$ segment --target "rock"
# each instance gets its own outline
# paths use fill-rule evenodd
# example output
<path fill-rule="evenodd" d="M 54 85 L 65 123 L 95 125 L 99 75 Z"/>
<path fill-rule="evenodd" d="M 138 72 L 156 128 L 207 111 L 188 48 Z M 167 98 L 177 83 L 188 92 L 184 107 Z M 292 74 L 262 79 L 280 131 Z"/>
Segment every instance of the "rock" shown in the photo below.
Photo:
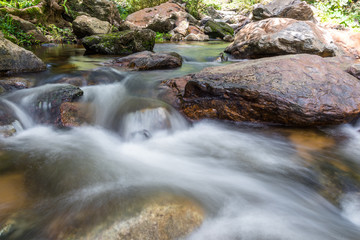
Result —
<path fill-rule="evenodd" d="M 79 88 L 71 85 L 65 84 L 57 84 L 55 85 L 49 85 L 43 86 L 43 90 L 38 94 L 29 106 L 28 110 L 35 120 L 36 122 L 46 124 L 51 124 L 62 127 L 63 125 L 61 117 L 61 105 L 66 102 L 72 102 L 76 101 L 83 95 L 83 91 Z"/>
<path fill-rule="evenodd" d="M 360 110 L 360 82 L 352 76 L 344 72 L 335 65 L 329 63 L 319 56 L 304 54 L 273 57 L 237 63 L 219 67 L 208 68 L 198 73 L 175 79 L 169 80 L 163 83 L 164 91 L 161 98 L 178 109 L 187 117 L 194 120 L 205 118 L 210 118 L 237 121 L 264 122 L 296 126 L 332 125 L 351 121 L 358 117 Z"/>
<path fill-rule="evenodd" d="M 31 52 L 20 47 L 6 39 L 0 37 L 0 75 L 10 74 L 14 73 L 23 72 L 37 72 L 46 70 L 46 65 L 36 56 Z"/>
<path fill-rule="evenodd" d="M 223 39 L 225 41 L 230 42 L 234 41 L 234 37 L 230 35 L 226 35 Z"/>
<path fill-rule="evenodd" d="M 184 38 L 182 34 L 177 33 L 173 35 L 172 36 L 170 41 L 175 42 L 182 41 Z"/>
<path fill-rule="evenodd" d="M 18 25 L 20 29 L 24 31 L 25 32 L 32 30 L 35 30 L 36 28 L 35 24 L 32 23 L 21 18 L 17 16 L 11 15 L 12 14 L 8 15 L 12 18 L 12 21 L 13 23 Z"/>
<path fill-rule="evenodd" d="M 135 26 L 142 28 L 148 28 L 149 24 L 151 24 L 154 19 L 161 19 L 161 21 L 165 21 L 168 19 L 174 21 L 173 29 L 182 21 L 187 20 L 188 15 L 184 8 L 175 3 L 167 2 L 155 7 L 151 8 L 146 8 L 128 15 L 126 20 Z M 171 30 L 171 29 L 166 32 Z"/>
<path fill-rule="evenodd" d="M 219 13 L 218 12 L 214 7 L 210 6 L 205 9 L 205 10 L 208 15 L 209 16 L 214 19 L 221 19 L 222 17 L 223 16 Z"/>
<path fill-rule="evenodd" d="M 202 224 L 204 217 L 204 212 L 198 205 L 188 200 L 160 199 L 146 204 L 137 215 L 127 219 L 127 220 L 116 222 L 111 225 L 106 227 L 101 231 L 95 231 L 79 238 L 74 239 L 87 240 L 94 240 L 107 239 L 118 240 L 147 239 L 154 239 L 169 240 L 182 239 L 192 232 Z"/>
<path fill-rule="evenodd" d="M 341 49 L 343 50 L 345 54 L 353 56 L 356 58 L 360 58 L 360 33 L 348 30 L 343 31 L 332 29 L 326 29 L 327 32 L 331 35 L 334 40 L 336 45 Z"/>
<path fill-rule="evenodd" d="M 277 18 L 270 18 L 261 21 L 248 24 L 236 34 L 234 42 L 227 47 L 225 51 L 231 54 L 236 58 L 255 58 L 288 54 L 306 53 L 319 55 L 325 57 L 330 56 L 334 56 L 338 50 L 330 35 L 310 21 L 298 21 L 293 19 Z"/>
<path fill-rule="evenodd" d="M 78 38 L 82 38 L 88 36 L 100 34 L 106 34 L 110 33 L 111 29 L 111 27 L 110 23 L 106 21 L 102 21 L 96 18 L 87 16 L 86 15 L 82 15 L 80 16 L 79 16 L 74 20 L 72 24 L 74 33 Z"/>
<path fill-rule="evenodd" d="M 92 17 L 96 18 L 100 20 L 109 22 L 111 24 L 116 26 L 116 27 L 120 26 L 122 20 L 119 13 L 117 6 L 115 2 L 110 0 L 68 0 L 67 2 L 67 6 L 76 14 L 81 13 L 79 12 L 85 13 Z M 83 14 L 78 14 L 81 15 L 85 15 Z"/>
<path fill-rule="evenodd" d="M 170 18 L 162 18 L 158 15 L 154 15 L 156 16 L 151 20 L 147 26 L 147 28 L 152 30 L 156 32 L 165 33 L 166 33 L 174 29 L 175 25 L 175 20 L 172 18 L 175 18 L 173 14 Z"/>
<path fill-rule="evenodd" d="M 223 39 L 226 35 L 231 35 L 231 37 L 234 33 L 234 31 L 228 24 L 220 22 L 216 22 L 212 20 L 208 20 L 205 25 L 205 33 L 211 38 L 219 38 Z"/>
<path fill-rule="evenodd" d="M 7 92 L 15 90 L 24 89 L 32 86 L 33 84 L 28 80 L 24 78 L 16 77 L 12 77 L 8 78 L 2 78 L 0 81 L 0 86 Z"/>
<path fill-rule="evenodd" d="M 16 122 L 16 115 L 12 108 L 7 104 L 4 101 L 0 100 L 0 126 L 2 126 L 11 125 L 15 120 Z"/>
<path fill-rule="evenodd" d="M 32 35 L 33 39 L 32 41 L 34 44 L 45 43 L 49 42 L 48 38 L 43 35 L 39 30 L 35 29 L 36 30 L 31 30 L 27 32 L 26 33 L 30 35 Z"/>
<path fill-rule="evenodd" d="M 120 67 L 128 69 L 141 70 L 139 71 L 146 70 L 169 69 L 181 67 L 182 63 L 182 57 L 176 53 L 153 53 L 149 51 L 145 51 L 130 55 L 126 57 L 117 58 L 105 64 L 114 67 Z"/>
<path fill-rule="evenodd" d="M 209 40 L 209 36 L 204 34 L 196 34 L 192 33 L 188 35 L 185 38 L 186 41 L 207 41 Z"/>
<path fill-rule="evenodd" d="M 189 22 L 188 22 L 184 20 L 185 21 L 181 21 L 179 24 L 174 30 L 175 33 L 178 33 L 184 36 L 186 36 L 188 31 L 189 26 Z"/>
<path fill-rule="evenodd" d="M 99 35 L 90 36 L 83 39 L 83 44 L 86 49 L 88 53 L 108 54 L 117 55 L 127 55 L 133 53 L 147 50 L 151 51 L 154 47 L 156 34 L 152 30 L 146 29 L 141 30 L 129 30 L 115 33 Z"/>
<path fill-rule="evenodd" d="M 88 103 L 76 102 L 63 102 L 60 107 L 61 125 L 67 127 L 76 127 L 88 124 L 92 122 L 93 121 L 92 116 L 93 118 L 94 109 Z"/>
<path fill-rule="evenodd" d="M 276 17 L 283 18 L 290 18 L 298 20 L 308 21 L 314 21 L 314 17 L 313 12 L 310 5 L 303 1 L 299 0 L 275 0 L 264 6 L 261 4 L 257 5 L 252 12 L 253 16 L 253 20 L 262 20 L 268 18 Z"/>
<path fill-rule="evenodd" d="M 354 64 L 347 69 L 346 72 L 347 72 L 360 80 L 360 63 L 355 63 L 357 64 Z"/>
<path fill-rule="evenodd" d="M 197 27 L 195 26 L 189 26 L 187 30 L 187 34 L 192 34 L 190 33 L 197 34 L 204 34 L 204 32 Z"/>

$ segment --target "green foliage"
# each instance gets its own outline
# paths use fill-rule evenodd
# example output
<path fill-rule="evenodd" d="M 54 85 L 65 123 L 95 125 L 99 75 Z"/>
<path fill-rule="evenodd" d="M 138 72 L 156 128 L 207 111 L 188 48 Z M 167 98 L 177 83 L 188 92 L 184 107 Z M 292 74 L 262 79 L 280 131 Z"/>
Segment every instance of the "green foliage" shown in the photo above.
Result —
<path fill-rule="evenodd" d="M 33 36 L 26 33 L 22 30 L 20 28 L 18 24 L 14 22 L 12 18 L 7 14 L 4 15 L 4 16 L 0 18 L 0 29 L 3 33 L 5 38 L 20 46 L 27 46 L 31 45 L 35 43 Z"/>
<path fill-rule="evenodd" d="M 156 36 L 155 40 L 156 42 L 160 42 L 169 41 L 171 39 L 172 35 L 168 33 L 164 33 L 156 32 Z"/>
<path fill-rule="evenodd" d="M 130 11 L 129 11 L 128 7 L 123 5 L 124 4 L 117 4 L 117 8 L 119 12 L 121 19 L 125 20 L 127 16 L 128 16 Z"/>
<path fill-rule="evenodd" d="M 356 28 L 360 28 L 359 22 L 360 20 L 360 2 L 356 2 L 351 0 L 325 0 L 321 1 L 307 1 L 311 3 L 319 10 L 317 14 L 321 19 L 321 21 L 326 22 L 332 22 L 336 24 L 340 24 L 346 27 Z"/>
<path fill-rule="evenodd" d="M 29 7 L 34 6 L 40 3 L 42 1 L 40 0 L 6 0 L 0 0 L 0 7 L 7 7 L 16 8 L 20 9 Z"/>
<path fill-rule="evenodd" d="M 126 8 L 129 14 L 140 10 L 146 8 L 153 7 L 159 5 L 168 1 L 169 0 L 126 0 Z"/>
<path fill-rule="evenodd" d="M 46 26 L 39 24 L 37 25 L 37 29 L 43 33 L 43 35 L 50 35 L 52 39 L 52 41 L 57 42 L 64 42 L 68 43 L 72 42 L 75 38 L 73 34 L 71 29 L 67 28 L 62 29 L 53 24 L 50 24 Z"/>
<path fill-rule="evenodd" d="M 186 2 L 186 7 L 189 13 L 194 16 L 194 17 L 198 19 L 200 18 L 199 13 L 202 12 L 205 7 L 205 3 L 204 5 L 203 0 L 184 0 L 185 4 Z"/>
<path fill-rule="evenodd" d="M 69 10 L 67 6 L 66 7 L 67 0 L 63 0 L 65 1 L 61 4 L 63 6 L 66 13 L 67 14 L 69 15 Z"/>

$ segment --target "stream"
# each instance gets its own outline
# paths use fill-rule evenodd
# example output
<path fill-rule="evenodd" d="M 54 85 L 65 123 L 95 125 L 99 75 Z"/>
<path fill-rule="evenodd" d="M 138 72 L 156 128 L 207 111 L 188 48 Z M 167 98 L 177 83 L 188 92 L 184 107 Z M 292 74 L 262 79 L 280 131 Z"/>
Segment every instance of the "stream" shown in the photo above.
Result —
<path fill-rule="evenodd" d="M 188 235 L 184 239 L 199 240 L 237 239 L 242 240 L 301 240 L 305 239 L 324 240 L 360 240 L 360 125 L 356 123 L 324 128 L 292 128 L 249 123 L 235 123 L 211 120 L 205 120 L 193 123 L 187 121 L 173 108 L 154 98 L 160 81 L 199 71 L 206 67 L 227 64 L 215 61 L 227 44 L 220 42 L 190 44 L 156 44 L 154 52 L 175 51 L 184 57 L 184 64 L 180 69 L 145 72 L 127 72 L 102 66 L 99 64 L 112 58 L 108 56 L 85 56 L 83 48 L 73 45 L 44 47 L 33 50 L 48 64 L 49 70 L 42 73 L 19 75 L 33 82 L 34 87 L 9 93 L 1 98 L 17 113 L 19 124 L 15 136 L 0 138 L 0 239 L 77 239 L 69 237 L 74 230 L 88 232 L 100 223 L 113 221 L 117 216 L 132 216 L 146 199 L 162 195 L 169 195 L 189 199 L 199 205 L 204 211 L 204 220 L 200 227 Z M 33 97 L 58 85 L 61 78 L 79 76 L 88 71 L 93 71 L 92 78 L 101 78 L 105 84 L 80 87 L 85 92 L 81 101 L 92 104 L 92 124 L 74 128 L 60 129 L 37 123 L 36 118 L 25 110 Z"/>

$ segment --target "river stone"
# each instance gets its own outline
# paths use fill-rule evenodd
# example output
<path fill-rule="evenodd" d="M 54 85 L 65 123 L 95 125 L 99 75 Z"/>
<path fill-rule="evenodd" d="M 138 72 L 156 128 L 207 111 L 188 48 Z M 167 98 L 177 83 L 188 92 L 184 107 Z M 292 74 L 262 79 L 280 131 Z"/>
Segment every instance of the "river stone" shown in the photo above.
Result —
<path fill-rule="evenodd" d="M 322 29 L 318 27 L 313 23 L 308 21 L 298 21 L 293 19 L 277 18 L 272 18 L 248 24 L 236 34 L 234 42 L 226 48 L 226 52 L 231 54 L 236 58 L 256 58 L 279 55 L 292 54 L 306 53 L 319 55 L 324 57 L 333 56 L 337 53 L 337 48 L 333 41 L 332 37 Z"/>
<path fill-rule="evenodd" d="M 202 224 L 204 217 L 204 212 L 198 205 L 191 201 L 186 199 L 164 198 L 163 197 L 159 199 L 146 204 L 137 215 L 127 219 L 127 220 L 116 222 L 102 230 L 96 229 L 92 232 L 84 236 L 77 238 L 70 238 L 68 239 L 91 240 L 125 240 L 142 239 L 146 240 L 155 239 L 168 240 L 183 239 Z"/>
<path fill-rule="evenodd" d="M 0 37 L 0 75 L 4 75 L 9 74 L 21 72 L 37 72 L 46 70 L 46 65 L 35 55 L 31 52 L 22 48 L 6 39 Z"/>
<path fill-rule="evenodd" d="M 120 67 L 128 69 L 139 70 L 141 71 L 144 70 L 171 69 L 174 68 L 181 67 L 182 63 L 182 58 L 179 54 L 175 53 L 155 53 L 149 51 L 145 51 L 137 53 L 125 57 L 117 58 L 104 64 L 114 67 Z"/>
<path fill-rule="evenodd" d="M 225 36 L 230 35 L 234 35 L 234 31 L 228 24 L 220 22 L 216 22 L 212 20 L 208 20 L 205 25 L 205 33 L 211 38 L 219 38 L 223 39 Z"/>
<path fill-rule="evenodd" d="M 82 37 L 100 34 L 106 34 L 110 32 L 111 30 L 111 25 L 110 23 L 106 21 L 102 21 L 96 18 L 87 16 L 85 15 L 81 15 L 76 18 L 73 22 L 73 31 L 75 35 L 79 38 L 84 38 Z"/>
<path fill-rule="evenodd" d="M 347 72 L 355 77 L 360 80 L 360 63 L 355 63 L 346 70 Z"/>
<path fill-rule="evenodd" d="M 9 77 L 7 78 L 2 78 L 0 81 L 0 86 L 6 92 L 22 89 L 28 88 L 32 86 L 34 84 L 28 80 L 24 78 L 18 77 Z"/>
<path fill-rule="evenodd" d="M 60 108 L 61 124 L 62 126 L 71 127 L 76 127 L 88 124 L 89 124 L 94 121 L 93 120 L 92 118 L 94 113 L 94 109 L 93 106 L 88 103 L 78 102 L 65 102 L 61 104 Z"/>
<path fill-rule="evenodd" d="M 253 20 L 262 20 L 267 18 L 276 17 L 286 18 L 290 18 L 298 20 L 305 20 L 303 21 L 309 20 L 314 21 L 314 15 L 310 5 L 305 2 L 301 0 L 275 0 L 265 5 L 261 4 L 256 5 L 252 13 L 253 15 Z"/>
<path fill-rule="evenodd" d="M 153 23 L 154 19 L 158 19 L 164 22 L 169 20 L 173 20 L 172 28 L 175 28 L 181 22 L 187 19 L 188 14 L 184 8 L 175 3 L 169 2 L 164 3 L 152 8 L 146 8 L 139 11 L 133 13 L 127 16 L 126 20 L 134 25 L 141 28 L 145 28 L 149 27 L 149 24 Z M 173 29 L 167 30 L 169 31 Z"/>
<path fill-rule="evenodd" d="M 151 51 L 155 44 L 155 38 L 156 34 L 152 30 L 146 29 L 141 30 L 128 30 L 115 33 L 99 35 L 90 36 L 83 39 L 83 44 L 86 49 L 88 53 L 93 53 L 115 55 L 128 55 L 132 53 L 139 52 L 147 50 Z"/>
<path fill-rule="evenodd" d="M 315 55 L 299 54 L 260 59 L 237 63 L 219 67 L 208 68 L 198 73 L 166 81 L 162 85 L 164 91 L 160 97 L 178 109 L 186 116 L 191 119 L 196 120 L 207 118 L 241 121 L 274 123 L 295 126 L 310 126 L 339 124 L 355 120 L 360 112 L 360 83 L 357 79 L 341 70 L 336 66 Z"/>
<path fill-rule="evenodd" d="M 65 84 L 58 84 L 56 85 L 49 85 L 39 94 L 36 97 L 32 102 L 28 110 L 37 122 L 45 124 L 50 124 L 58 126 L 63 126 L 61 119 L 61 105 L 66 102 L 72 102 L 76 101 L 83 95 L 83 91 L 79 88 L 71 85 Z"/>

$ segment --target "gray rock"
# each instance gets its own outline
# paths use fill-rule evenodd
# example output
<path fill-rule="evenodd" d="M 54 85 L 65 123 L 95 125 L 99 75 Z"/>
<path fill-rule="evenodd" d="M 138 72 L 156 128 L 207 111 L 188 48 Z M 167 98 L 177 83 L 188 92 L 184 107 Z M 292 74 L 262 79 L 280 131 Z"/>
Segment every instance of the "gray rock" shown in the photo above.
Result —
<path fill-rule="evenodd" d="M 128 69 L 137 70 L 149 70 L 166 69 L 170 69 L 174 68 L 181 67 L 182 63 L 182 58 L 179 54 L 175 53 L 154 53 L 149 51 L 145 51 L 126 56 L 127 57 L 118 58 L 105 64 L 114 67 L 120 67 Z"/>
<path fill-rule="evenodd" d="M 155 32 L 149 29 L 144 29 L 142 30 L 131 30 L 123 31 L 115 33 L 98 35 L 91 36 L 83 38 L 83 44 L 86 49 L 88 53 L 93 53 L 115 55 L 128 55 L 133 53 L 147 50 L 152 51 L 155 43 Z"/>
<path fill-rule="evenodd" d="M 0 75 L 4 75 L 13 73 L 24 72 L 37 72 L 46 70 L 46 65 L 35 55 L 31 52 L 20 47 L 6 39 L 0 37 Z"/>
<path fill-rule="evenodd" d="M 268 18 L 274 17 L 291 18 L 299 20 L 305 20 L 303 21 L 309 20 L 314 21 L 313 12 L 310 5 L 303 1 L 299 0 L 275 0 L 266 5 L 258 4 L 254 9 L 252 13 L 253 15 L 253 20 L 262 20 Z"/>
<path fill-rule="evenodd" d="M 79 38 L 84 38 L 82 37 L 100 34 L 106 34 L 110 32 L 111 30 L 111 25 L 110 23 L 106 21 L 102 21 L 96 18 L 87 16 L 85 15 L 81 15 L 76 18 L 73 22 L 73 31 L 75 35 Z"/>
<path fill-rule="evenodd" d="M 360 63 L 355 63 L 357 64 L 354 64 L 347 69 L 346 72 L 347 72 L 360 80 Z"/>
<path fill-rule="evenodd" d="M 220 22 L 216 22 L 212 20 L 208 20 L 205 25 L 205 33 L 211 37 L 212 38 L 219 38 L 223 39 L 226 35 L 234 35 L 234 31 L 228 24 Z"/>
<path fill-rule="evenodd" d="M 306 53 L 319 55 L 324 57 L 337 55 L 336 54 L 338 50 L 331 36 L 313 23 L 308 21 L 298 21 L 293 19 L 281 18 L 271 18 L 248 24 L 237 33 L 235 37 L 235 41 L 224 50 L 237 58 L 258 58 L 268 56 L 272 56 L 288 54 Z"/>

